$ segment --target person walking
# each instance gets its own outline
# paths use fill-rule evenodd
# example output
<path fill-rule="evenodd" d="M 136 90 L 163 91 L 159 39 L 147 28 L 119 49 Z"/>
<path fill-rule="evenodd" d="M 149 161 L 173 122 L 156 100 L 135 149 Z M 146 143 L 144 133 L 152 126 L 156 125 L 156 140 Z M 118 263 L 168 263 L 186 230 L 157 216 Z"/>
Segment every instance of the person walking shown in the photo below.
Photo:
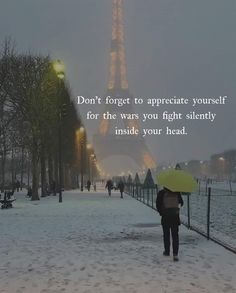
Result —
<path fill-rule="evenodd" d="M 90 191 L 91 185 L 91 181 L 89 179 L 87 182 L 87 190 Z"/>
<path fill-rule="evenodd" d="M 120 182 L 118 184 L 118 186 L 117 186 L 120 192 L 120 198 L 124 199 L 123 198 L 123 197 L 124 187 L 125 187 L 123 182 L 121 179 Z"/>
<path fill-rule="evenodd" d="M 170 256 L 170 232 L 172 236 L 173 261 L 178 261 L 179 243 L 179 227 L 180 223 L 179 210 L 179 205 L 183 206 L 183 200 L 180 192 L 173 192 L 168 189 L 164 187 L 163 189 L 158 192 L 156 202 L 156 206 L 157 210 L 162 218 L 161 221 L 163 231 L 164 249 L 163 256 Z"/>
<path fill-rule="evenodd" d="M 15 184 L 17 191 L 18 193 L 20 188 L 20 183 L 18 179 Z"/>
<path fill-rule="evenodd" d="M 111 196 L 111 191 L 113 188 L 113 183 L 111 179 L 109 179 L 106 183 L 105 189 L 106 187 L 108 190 L 108 195 Z"/>

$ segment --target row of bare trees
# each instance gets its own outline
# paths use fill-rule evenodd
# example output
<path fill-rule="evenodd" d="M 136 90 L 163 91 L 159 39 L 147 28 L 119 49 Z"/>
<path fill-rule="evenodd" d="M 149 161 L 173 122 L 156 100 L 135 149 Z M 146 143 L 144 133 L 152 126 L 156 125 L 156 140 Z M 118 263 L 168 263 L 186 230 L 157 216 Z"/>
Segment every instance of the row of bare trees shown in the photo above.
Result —
<path fill-rule="evenodd" d="M 62 158 L 63 166 L 63 185 L 69 187 L 73 186 L 73 179 L 78 172 L 79 165 L 75 136 L 76 130 L 81 126 L 81 122 L 71 98 L 71 93 L 66 81 L 59 80 L 53 68 L 52 61 L 49 56 L 34 55 L 30 53 L 24 54 L 18 54 L 12 41 L 8 38 L 4 43 L 0 51 L 0 143 L 1 175 L 0 182 L 3 190 L 6 185 L 6 175 L 9 168 L 12 168 L 12 185 L 16 177 L 16 169 L 13 162 L 20 161 L 21 181 L 23 177 L 22 173 L 25 165 L 30 165 L 32 180 L 32 200 L 39 200 L 38 188 L 41 182 L 41 196 L 46 195 L 46 186 L 53 182 L 57 187 L 58 183 L 58 136 L 59 118 L 62 113 L 62 104 L 66 113 L 62 119 L 62 144 L 63 154 Z"/>

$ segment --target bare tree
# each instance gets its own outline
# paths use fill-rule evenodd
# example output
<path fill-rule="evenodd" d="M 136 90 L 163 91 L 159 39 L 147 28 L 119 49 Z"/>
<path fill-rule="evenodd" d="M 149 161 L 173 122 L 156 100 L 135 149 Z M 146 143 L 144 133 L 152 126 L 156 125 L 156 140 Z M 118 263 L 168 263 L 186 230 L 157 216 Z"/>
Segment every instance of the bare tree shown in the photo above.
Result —
<path fill-rule="evenodd" d="M 46 185 L 47 181 L 57 180 L 58 175 L 58 118 L 62 113 L 62 105 L 66 105 L 67 114 L 63 119 L 62 139 L 64 154 L 63 156 L 64 174 L 70 169 L 76 169 L 75 164 L 76 153 L 75 136 L 76 130 L 80 127 L 81 123 L 80 119 L 77 114 L 75 107 L 71 101 L 71 95 L 68 85 L 63 81 L 58 84 L 58 78 L 54 71 L 50 57 L 30 54 L 16 54 L 10 41 L 7 39 L 0 56 L 0 99 L 1 103 L 0 112 L 0 142 L 2 182 L 4 187 L 5 162 L 8 154 L 12 164 L 12 174 L 16 174 L 16 167 L 21 170 L 21 183 L 23 180 L 23 162 L 24 154 L 30 154 L 31 159 L 32 175 L 32 200 L 38 200 L 39 176 L 41 173 L 41 194 L 43 197 L 46 193 Z M 12 182 L 16 176 L 12 175 Z M 14 161 L 19 163 L 13 165 Z M 47 179 L 47 169 L 49 174 Z"/>
<path fill-rule="evenodd" d="M 14 114 L 8 106 L 8 93 L 6 90 L 6 88 L 10 87 L 9 80 L 10 73 L 11 63 L 14 58 L 15 54 L 15 48 L 14 44 L 10 38 L 6 38 L 1 49 L 0 54 L 0 146 L 1 168 L 1 188 L 3 191 L 5 184 L 5 174 L 6 158 L 8 153 L 11 149 L 11 133 L 9 130 L 11 129 L 14 118 Z"/>

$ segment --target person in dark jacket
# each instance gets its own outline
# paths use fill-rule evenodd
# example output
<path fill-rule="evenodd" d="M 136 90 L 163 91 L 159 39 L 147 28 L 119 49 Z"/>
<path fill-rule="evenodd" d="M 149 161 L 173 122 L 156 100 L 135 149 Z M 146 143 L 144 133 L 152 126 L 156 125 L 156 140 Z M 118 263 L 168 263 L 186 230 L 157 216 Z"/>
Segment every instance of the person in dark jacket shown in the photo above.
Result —
<path fill-rule="evenodd" d="M 20 186 L 21 185 L 18 179 L 15 184 L 15 186 L 17 190 L 17 192 L 19 192 Z"/>
<path fill-rule="evenodd" d="M 121 180 L 118 184 L 118 188 L 120 192 L 121 197 L 120 195 L 120 197 L 123 199 L 124 186 L 125 188 L 123 181 Z"/>
<path fill-rule="evenodd" d="M 111 196 L 111 191 L 113 188 L 113 184 L 112 180 L 109 179 L 106 183 L 105 189 L 106 187 L 108 190 L 108 195 Z"/>
<path fill-rule="evenodd" d="M 168 256 L 170 255 L 170 232 L 172 236 L 173 259 L 174 261 L 178 261 L 179 241 L 179 233 L 178 235 L 180 222 L 179 211 L 179 205 L 183 206 L 183 200 L 180 192 L 173 192 L 164 187 L 163 189 L 158 192 L 156 202 L 156 206 L 157 210 L 162 218 L 161 222 L 163 229 L 164 250 L 163 255 Z"/>
<path fill-rule="evenodd" d="M 91 181 L 89 179 L 87 182 L 87 190 L 90 191 L 91 185 Z"/>

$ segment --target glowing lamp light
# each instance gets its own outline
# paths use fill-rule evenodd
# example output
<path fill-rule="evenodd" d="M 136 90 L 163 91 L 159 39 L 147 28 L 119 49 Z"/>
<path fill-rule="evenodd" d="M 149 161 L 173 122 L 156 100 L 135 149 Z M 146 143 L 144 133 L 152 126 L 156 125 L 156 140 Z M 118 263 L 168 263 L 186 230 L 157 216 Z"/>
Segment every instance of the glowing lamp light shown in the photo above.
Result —
<path fill-rule="evenodd" d="M 88 150 L 92 149 L 92 145 L 91 144 L 87 144 L 87 148 Z"/>
<path fill-rule="evenodd" d="M 58 75 L 63 74 L 64 77 L 65 67 L 64 63 L 60 60 L 56 60 L 53 64 L 53 67 L 55 71 L 57 74 Z"/>
<path fill-rule="evenodd" d="M 82 135 L 85 131 L 85 129 L 82 125 L 79 130 Z"/>

